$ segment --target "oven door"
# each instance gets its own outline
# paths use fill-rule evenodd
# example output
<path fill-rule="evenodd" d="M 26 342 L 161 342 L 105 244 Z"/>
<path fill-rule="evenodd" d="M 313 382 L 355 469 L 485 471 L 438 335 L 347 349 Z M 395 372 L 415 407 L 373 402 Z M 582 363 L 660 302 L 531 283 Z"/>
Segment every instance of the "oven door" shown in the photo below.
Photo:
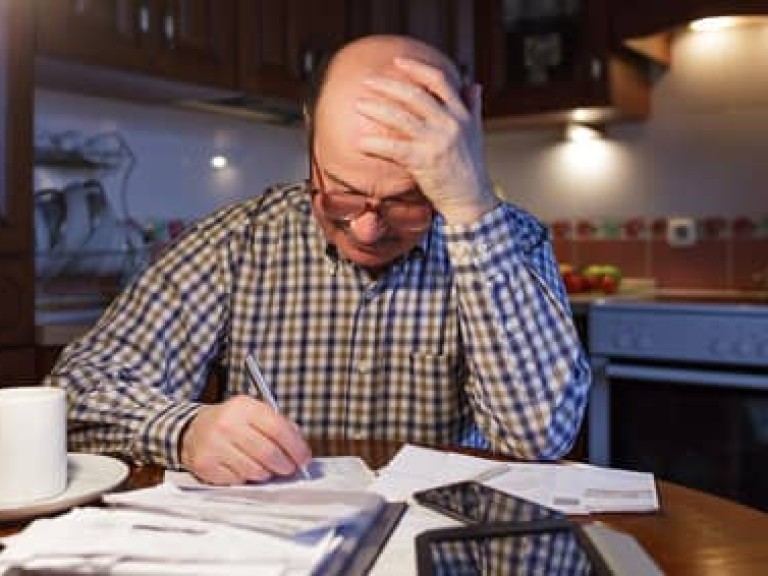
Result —
<path fill-rule="evenodd" d="M 635 364 L 620 360 L 595 357 L 593 361 L 594 382 L 590 401 L 588 435 L 590 461 L 596 464 L 652 472 L 659 478 L 720 495 L 768 511 L 768 373 L 721 368 L 701 370 L 685 367 Z"/>

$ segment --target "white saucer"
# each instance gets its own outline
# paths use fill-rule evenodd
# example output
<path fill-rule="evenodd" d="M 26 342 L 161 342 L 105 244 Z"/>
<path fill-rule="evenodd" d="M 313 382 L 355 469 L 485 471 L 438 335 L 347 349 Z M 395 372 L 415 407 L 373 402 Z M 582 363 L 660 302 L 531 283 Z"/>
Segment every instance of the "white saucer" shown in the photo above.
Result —
<path fill-rule="evenodd" d="M 77 453 L 68 453 L 68 476 L 67 487 L 64 492 L 53 498 L 42 500 L 23 505 L 0 505 L 0 522 L 19 520 L 39 515 L 47 515 L 94 500 L 104 493 L 117 487 L 125 480 L 129 473 L 129 469 L 126 464 L 112 457 L 97 454 Z"/>

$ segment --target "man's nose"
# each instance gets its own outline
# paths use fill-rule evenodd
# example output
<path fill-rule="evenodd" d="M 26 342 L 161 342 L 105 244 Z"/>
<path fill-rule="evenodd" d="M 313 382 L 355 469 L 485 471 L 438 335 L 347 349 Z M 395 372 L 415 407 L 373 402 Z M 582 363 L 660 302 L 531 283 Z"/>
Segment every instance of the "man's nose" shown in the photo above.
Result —
<path fill-rule="evenodd" d="M 373 244 L 383 237 L 386 231 L 386 226 L 376 210 L 367 210 L 362 214 L 350 222 L 350 229 L 359 241 L 366 244 Z"/>

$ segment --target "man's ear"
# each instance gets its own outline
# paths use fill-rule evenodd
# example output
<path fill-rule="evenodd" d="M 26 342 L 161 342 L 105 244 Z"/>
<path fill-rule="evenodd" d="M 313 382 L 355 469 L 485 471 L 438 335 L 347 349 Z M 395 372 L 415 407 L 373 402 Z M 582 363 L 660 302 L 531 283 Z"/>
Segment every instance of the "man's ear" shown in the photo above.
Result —
<path fill-rule="evenodd" d="M 314 127 L 312 114 L 309 109 L 306 103 L 302 107 L 302 113 L 307 139 L 307 146 L 311 148 L 314 144 L 314 132 L 313 134 Z"/>

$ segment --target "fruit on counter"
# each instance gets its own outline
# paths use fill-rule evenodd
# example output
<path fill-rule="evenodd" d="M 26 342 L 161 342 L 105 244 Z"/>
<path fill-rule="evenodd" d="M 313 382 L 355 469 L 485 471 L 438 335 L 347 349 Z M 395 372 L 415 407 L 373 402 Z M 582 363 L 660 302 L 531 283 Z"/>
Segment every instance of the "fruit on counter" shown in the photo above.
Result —
<path fill-rule="evenodd" d="M 591 264 L 583 268 L 582 273 L 593 290 L 598 290 L 606 294 L 613 294 L 618 290 L 622 277 L 622 272 L 617 266 L 606 264 Z"/>
<path fill-rule="evenodd" d="M 586 291 L 590 288 L 588 283 L 581 273 L 577 272 L 574 267 L 568 264 L 560 264 L 558 268 L 567 292 L 570 294 L 580 293 Z"/>
<path fill-rule="evenodd" d="M 600 281 L 599 290 L 607 295 L 617 293 L 619 286 L 619 280 L 612 276 L 603 276 Z"/>
<path fill-rule="evenodd" d="M 578 270 L 571 265 L 567 264 L 560 264 L 559 268 L 566 290 L 570 294 L 575 294 L 593 291 L 598 291 L 604 294 L 613 294 L 618 291 L 621 282 L 622 274 L 620 269 L 614 265 L 600 264 L 592 264 L 584 267 Z"/>

